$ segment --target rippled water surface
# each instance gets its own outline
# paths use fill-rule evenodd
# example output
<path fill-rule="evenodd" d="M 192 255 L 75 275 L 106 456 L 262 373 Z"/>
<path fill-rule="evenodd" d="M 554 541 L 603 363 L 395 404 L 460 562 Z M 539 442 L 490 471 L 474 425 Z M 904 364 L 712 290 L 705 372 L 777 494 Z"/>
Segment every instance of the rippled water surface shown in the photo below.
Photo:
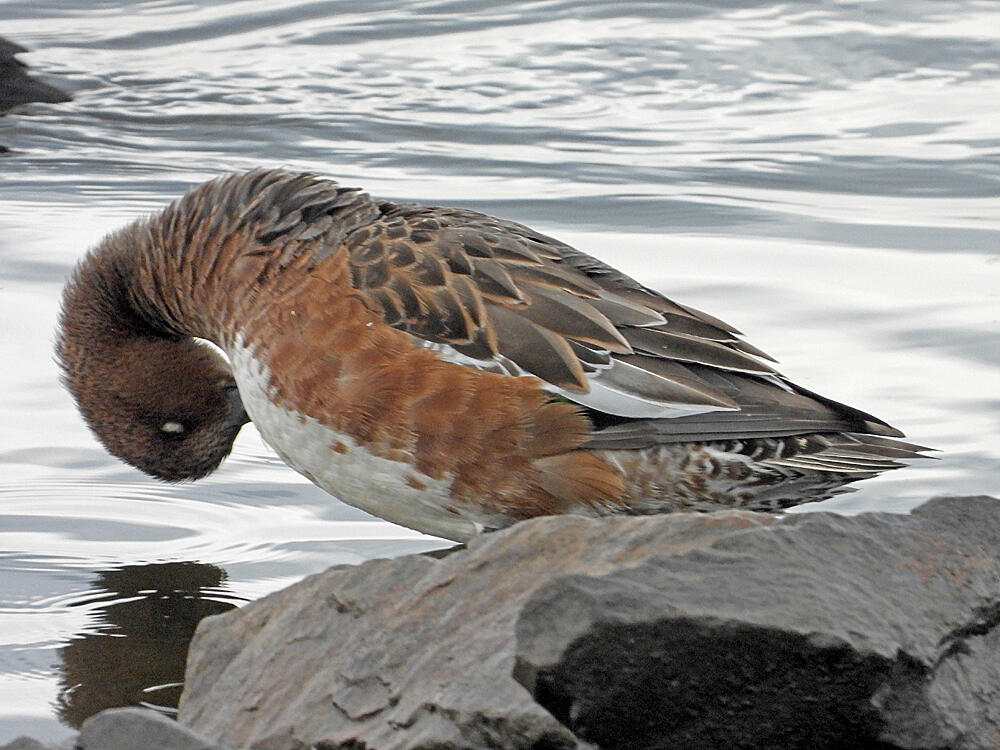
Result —
<path fill-rule="evenodd" d="M 797 382 L 886 418 L 919 442 L 940 449 L 941 460 L 885 475 L 822 508 L 904 510 L 934 493 L 1000 492 L 1000 135 L 1000 5 L 991 1 L 650 2 L 433 0 L 176 2 L 0 1 L 0 33 L 34 50 L 22 59 L 76 97 L 72 103 L 28 105 L 0 121 L 0 237 L 0 654 L 0 744 L 23 731 L 54 739 L 101 706 L 174 700 L 186 640 L 198 618 L 275 589 L 332 564 L 431 549 L 440 543 L 341 505 L 283 466 L 248 428 L 222 470 L 195 485 L 158 485 L 108 456 L 89 435 L 59 383 L 50 351 L 60 288 L 75 259 L 106 232 L 220 173 L 262 165 L 312 169 L 386 197 L 467 206 L 531 224 L 606 260 L 676 298 L 735 323 Z"/>

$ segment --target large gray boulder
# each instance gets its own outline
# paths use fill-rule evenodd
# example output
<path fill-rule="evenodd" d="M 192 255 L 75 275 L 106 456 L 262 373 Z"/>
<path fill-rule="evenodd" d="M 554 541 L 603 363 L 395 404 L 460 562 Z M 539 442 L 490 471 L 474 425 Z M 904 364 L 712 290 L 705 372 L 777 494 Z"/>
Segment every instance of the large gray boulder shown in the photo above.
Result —
<path fill-rule="evenodd" d="M 538 701 L 580 736 L 604 748 L 809 748 L 1000 748 L 1000 500 L 983 497 L 934 500 L 907 515 L 868 514 L 848 518 L 824 513 L 792 515 L 779 524 L 729 536 L 684 556 L 657 556 L 602 577 L 562 576 L 548 582 L 523 606 L 517 627 L 518 676 Z"/>
<path fill-rule="evenodd" d="M 179 720 L 214 742 L 272 750 L 447 750 L 453 748 L 802 748 L 998 748 L 1000 738 L 1000 501 L 988 497 L 933 500 L 911 515 L 866 514 L 849 518 L 821 512 L 781 517 L 740 512 L 596 520 L 570 517 L 537 519 L 482 538 L 442 559 L 416 556 L 334 568 L 239 610 L 202 621 L 190 651 Z"/>
<path fill-rule="evenodd" d="M 354 750 L 481 748 L 529 748 L 553 750 L 585 747 L 511 676 L 515 663 L 514 630 L 523 602 L 546 581 L 569 572 L 600 576 L 658 555 L 670 555 L 713 542 L 725 534 L 776 522 L 773 516 L 734 512 L 726 514 L 596 520 L 565 516 L 532 521 L 475 540 L 468 549 L 438 559 L 419 555 L 332 568 L 236 611 L 202 621 L 191 644 L 179 719 L 210 738 L 233 745 L 261 744 L 272 750 L 299 750 L 311 744 Z"/>

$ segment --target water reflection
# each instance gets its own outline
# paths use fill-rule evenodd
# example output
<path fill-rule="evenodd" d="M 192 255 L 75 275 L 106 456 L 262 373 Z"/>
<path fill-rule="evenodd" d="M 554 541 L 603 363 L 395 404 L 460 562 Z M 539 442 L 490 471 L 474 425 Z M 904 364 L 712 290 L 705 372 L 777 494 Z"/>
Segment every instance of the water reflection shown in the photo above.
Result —
<path fill-rule="evenodd" d="M 65 722 L 76 729 L 89 717 L 106 708 L 146 705 L 171 714 L 176 708 L 180 695 L 188 646 L 199 621 L 204 617 L 225 612 L 235 607 L 240 599 L 228 591 L 225 571 L 214 565 L 187 561 L 125 566 L 100 572 L 87 595 L 69 606 L 91 607 L 92 629 L 74 638 L 59 651 L 59 693 L 56 703 L 57 714 Z"/>

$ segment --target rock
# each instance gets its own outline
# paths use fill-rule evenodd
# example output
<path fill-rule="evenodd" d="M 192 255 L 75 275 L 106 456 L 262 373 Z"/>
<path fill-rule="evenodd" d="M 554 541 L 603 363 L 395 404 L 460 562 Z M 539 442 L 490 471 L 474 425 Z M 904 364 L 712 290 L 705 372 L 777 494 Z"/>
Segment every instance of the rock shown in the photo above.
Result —
<path fill-rule="evenodd" d="M 642 562 L 652 556 L 676 554 L 711 543 L 726 534 L 775 522 L 777 517 L 741 512 L 718 514 L 596 520 L 569 516 L 540 519 L 476 539 L 468 547 L 440 559 L 419 555 L 334 568 L 235 611 L 202 620 L 191 645 L 179 720 L 215 740 L 275 750 L 288 750 L 312 744 L 324 750 L 503 748 L 550 750 L 587 748 L 513 680 L 514 630 L 521 604 L 548 579 L 571 573 L 599 575 Z"/>
<path fill-rule="evenodd" d="M 0 750 L 52 750 L 53 746 L 45 744 L 33 738 L 22 736 L 0 747 Z M 0 42 L 4 41 L 0 38 Z"/>
<path fill-rule="evenodd" d="M 46 743 L 27 736 L 22 736 L 0 747 L 0 750 L 76 750 L 76 737 L 69 737 L 59 741 Z M 0 38 L 0 42 L 4 41 Z"/>
<path fill-rule="evenodd" d="M 70 101 L 71 97 L 60 89 L 33 78 L 27 73 L 26 66 L 14 56 L 28 50 L 10 41 L 0 38 L 0 113 L 17 105 L 32 102 L 41 102 L 58 103 Z"/>
<path fill-rule="evenodd" d="M 192 642 L 179 720 L 214 741 L 266 750 L 388 750 L 632 748 L 955 748 L 1000 748 L 1000 501 L 986 498 L 934 500 L 910 515 L 866 514 L 849 518 L 821 512 L 778 516 L 740 512 L 598 519 L 565 516 L 532 520 L 480 538 L 439 560 L 419 555 L 334 568 L 238 610 L 203 620 Z"/>
<path fill-rule="evenodd" d="M 754 527 L 682 556 L 657 556 L 598 578 L 572 574 L 549 581 L 523 607 L 517 626 L 517 677 L 540 702 L 577 734 L 603 748 L 810 748 L 950 748 L 957 750 L 1000 748 L 1000 503 L 991 497 L 934 499 L 909 515 L 867 514 L 851 517 L 822 513 L 790 515 L 779 524 Z"/>
<path fill-rule="evenodd" d="M 77 740 L 77 750 L 227 750 L 223 746 L 214 744 L 197 733 L 154 711 L 137 708 L 119 708 L 105 710 L 93 716 L 84 722 Z"/>

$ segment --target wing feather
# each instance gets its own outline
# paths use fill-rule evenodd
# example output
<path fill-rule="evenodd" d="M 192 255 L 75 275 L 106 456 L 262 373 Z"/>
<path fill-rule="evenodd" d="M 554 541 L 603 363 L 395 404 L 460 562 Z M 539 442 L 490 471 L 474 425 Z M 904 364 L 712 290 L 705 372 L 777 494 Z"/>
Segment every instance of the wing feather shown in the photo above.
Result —
<path fill-rule="evenodd" d="M 489 317 L 496 332 L 499 353 L 530 373 L 553 385 L 573 392 L 588 391 L 588 386 L 582 365 L 565 338 L 534 323 L 511 309 L 491 304 L 488 308 Z"/>
<path fill-rule="evenodd" d="M 790 384 L 766 362 L 772 358 L 743 339 L 736 328 L 702 311 L 672 301 L 604 263 L 525 226 L 472 211 L 381 202 L 379 217 L 348 234 L 344 241 L 354 285 L 373 310 L 381 310 L 386 322 L 461 364 L 539 378 L 547 389 L 588 409 L 595 427 L 587 448 L 635 448 L 661 443 L 848 432 L 895 436 L 899 432 L 871 416 Z M 843 466 L 876 470 L 895 458 L 913 455 L 909 445 L 839 444 L 836 451 L 808 458 L 812 466 Z"/>

